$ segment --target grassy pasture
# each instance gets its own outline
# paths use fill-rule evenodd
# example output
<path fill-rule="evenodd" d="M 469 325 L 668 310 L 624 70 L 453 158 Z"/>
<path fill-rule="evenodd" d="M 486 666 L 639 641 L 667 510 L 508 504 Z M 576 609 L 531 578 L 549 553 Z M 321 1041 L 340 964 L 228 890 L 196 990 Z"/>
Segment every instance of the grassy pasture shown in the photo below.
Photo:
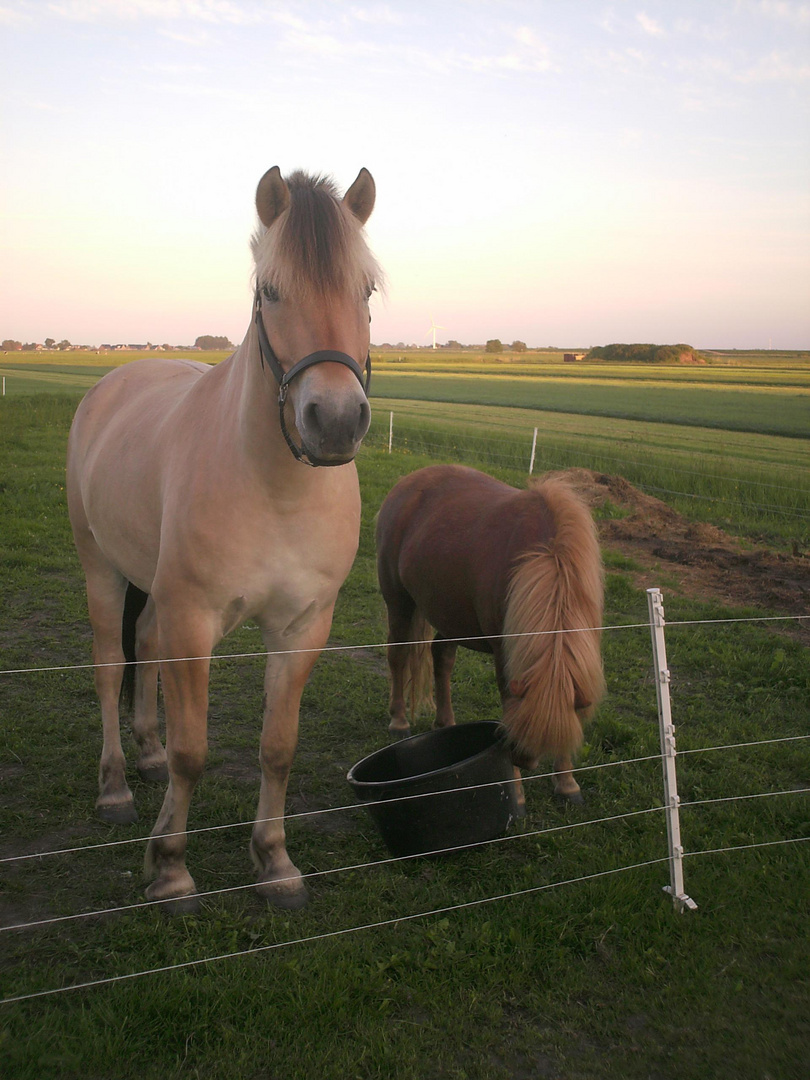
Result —
<path fill-rule="evenodd" d="M 810 433 L 810 386 L 773 387 L 769 386 L 737 386 L 733 388 L 694 382 L 665 384 L 649 377 L 639 386 L 637 378 L 627 379 L 617 376 L 607 379 L 537 377 L 492 374 L 469 376 L 450 374 L 384 372 L 376 374 L 373 393 L 386 398 L 420 399 L 450 403 L 524 407 L 545 411 L 614 417 L 635 420 L 655 418 L 657 422 L 803 437 Z"/>
<path fill-rule="evenodd" d="M 580 756 L 586 807 L 557 807 L 543 778 L 527 781 L 528 818 L 513 840 L 442 860 L 415 860 L 313 877 L 311 908 L 294 916 L 264 909 L 248 890 L 211 898 L 200 917 L 168 920 L 149 909 L 0 934 L 0 997 L 248 950 L 253 955 L 0 1007 L 0 1073 L 4 1078 L 333 1077 L 482 1080 L 536 1076 L 632 1079 L 676 1074 L 687 1079 L 803 1078 L 810 1041 L 806 917 L 810 845 L 802 843 L 688 857 L 687 890 L 701 905 L 696 913 L 678 917 L 660 890 L 668 876 L 662 863 L 614 872 L 664 856 L 659 762 L 616 763 L 656 754 L 657 736 L 648 631 L 621 627 L 646 621 L 646 600 L 615 559 L 608 583 L 605 658 L 609 691 Z M 689 853 L 810 836 L 807 795 L 738 800 L 737 796 L 808 787 L 810 767 L 806 742 L 690 754 L 703 747 L 807 734 L 810 717 L 810 671 L 806 649 L 756 624 L 670 627 L 668 643 L 683 800 L 732 799 L 682 809 L 683 840 Z M 64 443 L 77 398 L 64 394 L 3 402 L 0 571 L 5 585 L 0 627 L 3 668 L 87 663 L 90 645 L 80 571 L 69 538 L 63 491 Z M 104 827 L 92 815 L 101 731 L 90 672 L 79 670 L 0 677 L 0 857 L 133 838 L 149 832 L 162 793 L 131 778 L 142 822 L 125 828 Z M 350 764 L 385 743 L 385 656 L 374 648 L 324 654 L 304 697 L 300 745 L 290 786 L 290 811 L 343 810 L 289 822 L 290 853 L 305 872 L 315 873 L 386 858 L 365 813 L 353 806 L 344 778 Z M 192 805 L 192 827 L 249 822 L 256 803 L 261 659 L 233 657 L 260 648 L 256 630 L 248 626 L 226 639 L 212 676 L 210 765 Z M 143 895 L 140 843 L 0 866 L 2 925 L 137 902 Z M 371 444 L 358 459 L 364 500 L 361 549 L 335 614 L 334 645 L 378 644 L 385 619 L 374 581 L 372 524 L 379 502 L 397 477 L 431 460 L 413 450 L 390 455 Z M 212 889 L 250 883 L 246 827 L 192 836 L 189 859 L 200 887 Z M 461 654 L 454 686 L 460 719 L 498 717 L 491 668 L 483 657 Z M 668 620 L 721 618 L 730 612 L 665 592 Z M 391 925 L 278 949 L 274 945 L 391 920 Z M 488 470 L 519 483 L 526 471 L 493 463 Z M 651 812 L 622 820 L 599 820 L 635 810 Z M 483 904 L 490 896 L 542 889 Z"/>
<path fill-rule="evenodd" d="M 538 429 L 534 472 L 566 467 L 583 467 L 623 476 L 693 520 L 709 521 L 743 537 L 764 539 L 777 546 L 806 548 L 810 540 L 810 440 L 608 417 L 537 411 L 529 408 L 470 405 L 375 397 L 369 442 L 381 446 L 388 446 L 390 415 L 393 411 L 393 446 L 405 452 L 444 454 L 467 463 L 529 471 L 534 426 Z"/>
<path fill-rule="evenodd" d="M 372 443 L 387 445 L 388 411 L 396 412 L 396 447 L 409 452 L 446 453 L 457 459 L 527 469 L 533 429 L 538 428 L 536 471 L 574 465 L 620 474 L 695 519 L 712 521 L 742 536 L 765 539 L 780 546 L 806 548 L 810 536 L 810 354 L 723 354 L 723 365 L 707 367 L 574 364 L 557 363 L 497 365 L 485 354 L 431 355 L 430 351 L 406 352 L 401 363 L 386 352 L 374 354 Z M 0 371 L 7 371 L 7 393 L 12 397 L 44 390 L 70 393 L 85 389 L 113 363 L 125 363 L 139 354 L 49 354 L 46 364 L 38 354 L 8 354 Z M 187 353 L 217 363 L 226 353 Z M 481 366 L 472 376 L 470 356 Z"/>

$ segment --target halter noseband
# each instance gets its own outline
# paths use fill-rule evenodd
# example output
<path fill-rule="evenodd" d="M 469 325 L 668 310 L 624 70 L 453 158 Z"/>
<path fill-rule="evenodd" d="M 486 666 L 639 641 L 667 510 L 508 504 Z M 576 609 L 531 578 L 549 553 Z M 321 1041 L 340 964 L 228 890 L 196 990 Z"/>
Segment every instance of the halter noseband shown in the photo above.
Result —
<path fill-rule="evenodd" d="M 283 369 L 270 344 L 261 315 L 261 292 L 258 286 L 255 294 L 254 319 L 257 327 L 262 367 L 266 363 L 279 386 L 278 406 L 281 431 L 290 450 L 297 460 L 314 467 L 336 464 L 312 458 L 303 446 L 298 446 L 293 442 L 286 425 L 284 413 L 289 386 L 294 378 L 308 368 L 318 364 L 330 362 L 342 364 L 350 369 L 359 381 L 367 397 L 370 385 L 371 371 L 370 352 L 366 357 L 365 372 L 350 355 L 336 350 L 319 350 L 304 357 L 293 365 L 286 373 Z"/>

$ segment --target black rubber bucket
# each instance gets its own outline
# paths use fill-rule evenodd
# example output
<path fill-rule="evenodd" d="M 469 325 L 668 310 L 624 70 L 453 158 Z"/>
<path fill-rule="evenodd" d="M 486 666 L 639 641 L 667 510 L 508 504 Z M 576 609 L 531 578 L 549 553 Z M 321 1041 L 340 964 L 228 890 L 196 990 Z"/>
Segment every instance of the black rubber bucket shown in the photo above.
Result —
<path fill-rule="evenodd" d="M 360 801 L 365 803 L 390 852 L 396 856 L 418 855 L 467 846 L 500 837 L 520 814 L 513 766 L 500 723 L 480 721 L 430 731 L 392 744 L 361 760 L 351 768 L 346 778 Z M 425 798 L 409 798 L 436 792 Z"/>

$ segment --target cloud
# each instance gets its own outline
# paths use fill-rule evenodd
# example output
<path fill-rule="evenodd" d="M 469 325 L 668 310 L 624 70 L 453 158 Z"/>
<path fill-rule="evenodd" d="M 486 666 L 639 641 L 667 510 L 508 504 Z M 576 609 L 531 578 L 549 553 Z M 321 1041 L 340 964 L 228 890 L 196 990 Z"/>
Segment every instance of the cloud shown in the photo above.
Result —
<path fill-rule="evenodd" d="M 363 7 L 352 7 L 350 13 L 351 17 L 358 22 L 368 24 L 401 26 L 405 25 L 406 20 L 402 13 L 393 11 L 388 4 L 379 4 Z"/>
<path fill-rule="evenodd" d="M 804 82 L 810 79 L 810 63 L 796 63 L 789 57 L 775 49 L 769 54 L 761 58 L 753 65 L 735 75 L 736 80 L 744 83 L 791 82 L 795 83 Z"/>
<path fill-rule="evenodd" d="M 647 34 L 653 36 L 664 36 L 664 31 L 660 24 L 648 16 L 643 11 L 636 14 L 636 21 Z"/>
<path fill-rule="evenodd" d="M 0 7 L 0 26 L 15 27 L 21 27 L 29 24 L 33 21 L 30 15 L 20 11 L 16 11 L 4 5 Z"/>
<path fill-rule="evenodd" d="M 786 0 L 760 0 L 755 6 L 756 10 L 767 17 L 799 26 L 810 26 L 810 4 L 800 3 L 791 3 Z"/>
<path fill-rule="evenodd" d="M 168 22 L 181 20 L 214 24 L 227 23 L 237 25 L 248 25 L 262 20 L 261 10 L 254 4 L 237 3 L 232 0 L 59 0 L 47 4 L 49 13 L 68 20 L 92 23 L 108 20 L 133 21 L 142 19 Z"/>

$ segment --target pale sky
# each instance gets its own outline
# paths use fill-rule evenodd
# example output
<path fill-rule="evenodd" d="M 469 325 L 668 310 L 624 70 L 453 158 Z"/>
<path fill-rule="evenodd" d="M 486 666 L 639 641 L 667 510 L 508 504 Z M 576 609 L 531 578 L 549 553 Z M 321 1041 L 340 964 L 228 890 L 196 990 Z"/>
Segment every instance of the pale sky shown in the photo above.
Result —
<path fill-rule="evenodd" d="M 329 173 L 345 189 L 364 165 L 377 180 L 378 204 L 367 226 L 369 242 L 389 275 L 388 297 L 373 300 L 372 341 L 428 344 L 431 319 L 442 326 L 436 338 L 580 347 L 618 341 L 690 344 L 708 348 L 810 348 L 810 4 L 785 0 L 439 0 L 330 2 L 310 0 L 0 0 L 2 121 L 0 336 L 32 341 L 191 343 L 201 333 L 243 338 L 250 319 L 250 253 L 256 183 L 269 166 Z"/>

